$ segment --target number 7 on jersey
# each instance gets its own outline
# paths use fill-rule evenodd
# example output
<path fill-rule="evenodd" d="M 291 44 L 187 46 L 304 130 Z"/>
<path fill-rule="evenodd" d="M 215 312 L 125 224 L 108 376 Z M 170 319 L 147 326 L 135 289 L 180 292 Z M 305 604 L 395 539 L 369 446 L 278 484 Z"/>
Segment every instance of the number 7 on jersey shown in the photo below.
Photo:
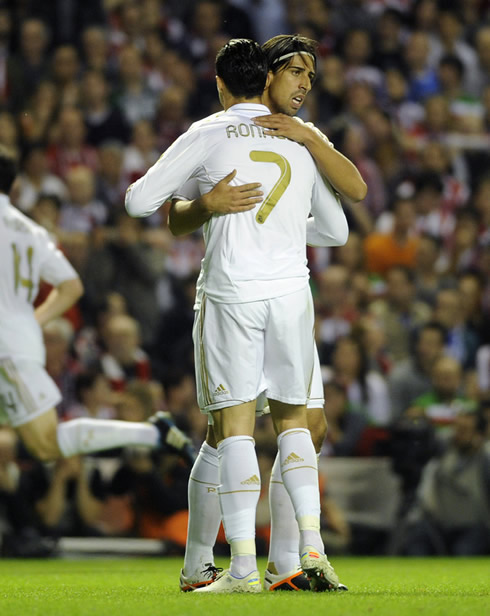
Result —
<path fill-rule="evenodd" d="M 288 186 L 291 179 L 291 168 L 289 163 L 286 158 L 277 153 L 266 151 L 250 151 L 250 157 L 252 161 L 259 162 L 273 163 L 279 166 L 281 173 L 279 178 L 264 200 L 256 215 L 256 221 L 260 224 L 264 223 Z"/>

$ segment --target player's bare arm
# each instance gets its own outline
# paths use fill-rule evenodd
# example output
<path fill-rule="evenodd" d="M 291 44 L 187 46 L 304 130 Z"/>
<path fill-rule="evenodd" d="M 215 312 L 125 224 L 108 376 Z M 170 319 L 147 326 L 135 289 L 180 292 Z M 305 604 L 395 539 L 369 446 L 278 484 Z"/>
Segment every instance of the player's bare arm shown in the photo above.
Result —
<path fill-rule="evenodd" d="M 190 233 L 201 227 L 214 214 L 231 214 L 244 212 L 252 209 L 262 201 L 263 193 L 260 189 L 261 183 L 252 183 L 235 186 L 230 184 L 236 174 L 236 169 L 219 182 L 212 190 L 198 198 L 190 201 L 174 200 L 169 211 L 168 226 L 173 235 L 177 236 Z"/>
<path fill-rule="evenodd" d="M 35 311 L 35 318 L 42 327 L 51 320 L 65 313 L 83 294 L 83 285 L 79 278 L 76 278 L 64 281 L 51 291 L 46 299 Z"/>
<path fill-rule="evenodd" d="M 300 122 L 293 117 L 282 113 L 254 117 L 255 123 L 265 129 L 265 134 L 282 136 L 305 145 L 315 160 L 320 171 L 324 175 L 339 194 L 355 202 L 363 200 L 367 192 L 367 187 L 359 172 L 353 163 L 338 151 L 313 128 L 307 124 Z"/>

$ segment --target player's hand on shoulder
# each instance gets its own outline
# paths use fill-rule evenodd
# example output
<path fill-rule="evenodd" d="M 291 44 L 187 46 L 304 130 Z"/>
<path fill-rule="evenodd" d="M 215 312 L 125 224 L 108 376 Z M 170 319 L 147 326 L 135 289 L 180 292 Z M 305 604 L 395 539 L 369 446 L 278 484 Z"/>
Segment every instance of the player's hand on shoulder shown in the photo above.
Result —
<path fill-rule="evenodd" d="M 260 189 L 261 183 L 250 183 L 237 186 L 230 184 L 236 175 L 236 170 L 234 170 L 222 179 L 212 190 L 201 197 L 203 205 L 208 212 L 220 214 L 238 213 L 250 210 L 263 200 L 263 193 Z"/>
<path fill-rule="evenodd" d="M 264 131 L 265 135 L 282 136 L 302 144 L 306 140 L 312 128 L 297 118 L 281 113 L 275 113 L 256 117 L 252 119 L 255 124 L 265 129 Z"/>

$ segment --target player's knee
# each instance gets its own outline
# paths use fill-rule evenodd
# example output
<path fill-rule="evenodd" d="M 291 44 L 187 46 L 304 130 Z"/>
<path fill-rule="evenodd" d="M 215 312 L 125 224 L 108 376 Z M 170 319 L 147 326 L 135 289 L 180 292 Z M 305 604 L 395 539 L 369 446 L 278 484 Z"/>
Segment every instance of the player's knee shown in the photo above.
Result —
<path fill-rule="evenodd" d="M 310 431 L 312 440 L 316 451 L 320 452 L 327 434 L 327 421 L 324 414 L 323 409 L 310 409 L 308 412 L 308 427 Z"/>
<path fill-rule="evenodd" d="M 60 453 L 56 443 L 48 442 L 40 442 L 35 444 L 34 449 L 32 453 L 42 462 L 48 462 L 56 460 L 60 457 Z"/>
<path fill-rule="evenodd" d="M 53 461 L 59 458 L 60 454 L 55 431 L 50 430 L 40 434 L 37 434 L 32 437 L 24 438 L 24 443 L 29 451 L 39 460 L 43 462 L 48 462 Z"/>
<path fill-rule="evenodd" d="M 327 427 L 326 424 L 323 430 L 312 433 L 312 439 L 315 449 L 315 450 L 318 454 L 321 450 L 326 437 L 327 431 Z"/>

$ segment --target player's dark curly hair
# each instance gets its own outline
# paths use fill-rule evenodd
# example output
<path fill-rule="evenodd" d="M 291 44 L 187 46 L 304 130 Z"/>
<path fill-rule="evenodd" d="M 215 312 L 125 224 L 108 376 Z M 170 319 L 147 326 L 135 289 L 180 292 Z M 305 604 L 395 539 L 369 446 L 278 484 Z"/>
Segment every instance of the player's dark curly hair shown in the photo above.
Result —
<path fill-rule="evenodd" d="M 288 54 L 302 53 L 303 52 L 311 54 L 314 63 L 315 73 L 316 71 L 317 50 L 318 44 L 313 40 L 298 34 L 290 35 L 281 34 L 274 37 L 265 42 L 262 46 L 263 51 L 265 52 L 268 64 L 270 70 L 275 73 L 289 66 L 293 56 Z"/>
<path fill-rule="evenodd" d="M 17 174 L 17 164 L 15 156 L 4 146 L 0 145 L 0 192 L 7 194 L 9 193 L 13 183 Z"/>
<path fill-rule="evenodd" d="M 236 97 L 253 98 L 262 95 L 266 83 L 268 68 L 266 57 L 259 44 L 249 39 L 232 39 L 219 50 L 216 59 L 216 74 L 221 78 L 232 95 Z"/>

